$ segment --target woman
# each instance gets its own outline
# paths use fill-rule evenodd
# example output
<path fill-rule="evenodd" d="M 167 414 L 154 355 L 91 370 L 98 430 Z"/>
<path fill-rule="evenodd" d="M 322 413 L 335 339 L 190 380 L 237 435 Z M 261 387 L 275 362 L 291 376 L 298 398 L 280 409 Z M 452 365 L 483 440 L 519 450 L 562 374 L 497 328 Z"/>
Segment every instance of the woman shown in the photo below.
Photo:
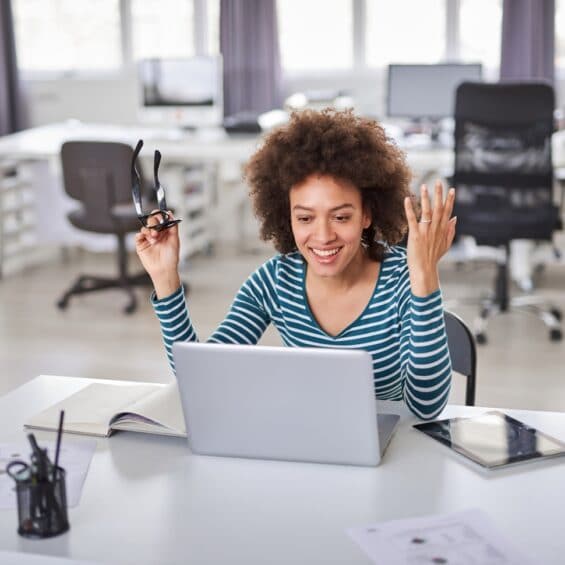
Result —
<path fill-rule="evenodd" d="M 445 330 L 437 264 L 454 240 L 456 218 L 450 218 L 455 196 L 451 188 L 444 202 L 441 183 L 436 184 L 433 209 L 425 185 L 421 190 L 421 218 L 419 222 L 409 192 L 410 174 L 402 154 L 376 122 L 345 112 L 323 111 L 295 113 L 288 124 L 270 134 L 248 164 L 246 173 L 263 240 L 271 240 L 279 253 L 262 265 L 244 282 L 223 322 L 207 341 L 211 342 L 256 344 L 270 322 L 276 326 L 286 346 L 363 348 L 372 354 L 376 397 L 404 401 L 419 418 L 434 418 L 447 403 L 451 380 L 451 368 Z M 170 364 L 174 368 L 171 349 L 174 340 L 197 341 L 178 276 L 179 241 L 177 227 L 157 233 L 144 227 L 136 237 L 137 252 L 155 287 L 152 300 L 161 328 Z M 408 230 L 407 249 L 397 246 Z"/>

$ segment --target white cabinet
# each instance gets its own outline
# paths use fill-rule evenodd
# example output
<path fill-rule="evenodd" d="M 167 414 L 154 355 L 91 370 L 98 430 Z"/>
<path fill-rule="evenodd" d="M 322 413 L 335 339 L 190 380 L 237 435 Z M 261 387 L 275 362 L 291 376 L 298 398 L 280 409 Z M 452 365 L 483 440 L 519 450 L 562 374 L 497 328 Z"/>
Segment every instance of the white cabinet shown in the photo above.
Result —
<path fill-rule="evenodd" d="M 211 164 L 194 164 L 168 163 L 162 169 L 161 175 L 163 185 L 166 191 L 167 203 L 174 211 L 175 217 L 183 219 L 179 226 L 179 234 L 181 242 L 180 254 L 182 261 L 199 252 L 209 252 L 214 239 L 214 227 L 212 210 L 214 206 L 215 167 Z"/>
<path fill-rule="evenodd" d="M 31 178 L 30 165 L 24 161 L 13 162 L 8 160 L 2 160 L 0 164 L 0 277 L 10 272 L 29 264 L 32 255 L 36 253 L 37 236 L 36 231 L 36 205 L 33 184 Z"/>

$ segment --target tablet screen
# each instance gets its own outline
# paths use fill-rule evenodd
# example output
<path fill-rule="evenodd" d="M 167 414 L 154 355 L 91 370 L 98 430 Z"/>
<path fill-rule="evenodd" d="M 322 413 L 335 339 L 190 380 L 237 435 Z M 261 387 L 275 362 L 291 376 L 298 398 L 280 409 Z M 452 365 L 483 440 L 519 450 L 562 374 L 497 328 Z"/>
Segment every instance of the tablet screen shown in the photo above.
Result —
<path fill-rule="evenodd" d="M 565 443 L 549 436 L 501 412 L 493 411 L 476 417 L 466 418 L 456 418 L 423 423 L 412 426 L 423 432 L 459 453 L 488 468 L 499 467 L 518 462 L 565 454 Z"/>

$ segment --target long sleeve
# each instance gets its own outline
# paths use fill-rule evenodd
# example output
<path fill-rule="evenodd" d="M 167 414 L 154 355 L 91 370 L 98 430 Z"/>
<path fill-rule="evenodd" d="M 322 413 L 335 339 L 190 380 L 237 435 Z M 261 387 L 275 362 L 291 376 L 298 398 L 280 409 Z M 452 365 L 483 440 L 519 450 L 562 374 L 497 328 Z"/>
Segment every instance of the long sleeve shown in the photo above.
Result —
<path fill-rule="evenodd" d="M 257 344 L 271 320 L 270 309 L 267 299 L 264 278 L 267 273 L 267 268 L 265 264 L 248 278 L 237 293 L 231 306 L 225 318 L 207 341 L 213 343 L 250 344 Z M 189 310 L 186 303 L 184 289 L 180 287 L 171 295 L 158 301 L 153 293 L 151 300 L 156 314 L 160 323 L 162 335 L 169 363 L 174 373 L 175 369 L 172 353 L 172 346 L 175 341 L 199 341 L 191 320 Z"/>
<path fill-rule="evenodd" d="M 447 403 L 451 385 L 451 363 L 444 320 L 441 291 L 437 290 L 426 297 L 415 297 L 410 290 L 407 266 L 399 299 L 399 311 L 401 322 L 401 366 L 404 400 L 411 411 L 417 416 L 423 419 L 431 419 L 438 416 Z"/>
<path fill-rule="evenodd" d="M 318 324 L 310 312 L 305 293 L 305 265 L 300 255 L 276 256 L 257 269 L 245 282 L 237 294 L 226 317 L 207 341 L 215 343 L 254 344 L 258 342 L 269 323 L 273 323 L 285 344 L 292 347 L 327 347 L 364 349 L 372 355 L 375 393 L 379 399 L 404 400 L 413 413 L 423 419 L 433 418 L 439 414 L 447 402 L 451 381 L 451 365 L 444 322 L 441 294 L 439 290 L 424 298 L 414 297 L 411 292 L 405 250 L 395 247 L 390 249 L 383 262 L 373 296 L 362 314 L 337 336 L 328 335 Z M 174 294 L 161 300 L 152 300 L 160 324 L 169 362 L 174 371 L 174 365 L 171 351 L 174 341 L 198 341 L 185 300 L 183 288 L 179 288 Z"/>

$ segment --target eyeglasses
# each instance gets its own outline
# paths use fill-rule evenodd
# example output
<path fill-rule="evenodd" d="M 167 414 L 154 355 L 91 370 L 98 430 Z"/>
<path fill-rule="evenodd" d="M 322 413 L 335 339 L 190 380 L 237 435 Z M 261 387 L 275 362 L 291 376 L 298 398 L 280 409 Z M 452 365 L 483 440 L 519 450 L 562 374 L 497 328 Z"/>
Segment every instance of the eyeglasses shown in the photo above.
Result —
<path fill-rule="evenodd" d="M 138 171 L 136 167 L 136 160 L 143 146 L 143 140 L 139 140 L 134 151 L 131 164 L 132 194 L 135 208 L 138 217 L 144 227 L 157 231 L 161 231 L 172 227 L 180 222 L 180 219 L 173 219 L 167 208 L 164 187 L 160 184 L 158 176 L 158 171 L 161 160 L 161 153 L 155 149 L 154 160 L 154 189 L 156 193 L 157 199 L 158 210 L 146 213 L 143 212 L 141 192 L 141 179 Z M 156 218 L 159 223 L 149 224 L 149 218 Z"/>

